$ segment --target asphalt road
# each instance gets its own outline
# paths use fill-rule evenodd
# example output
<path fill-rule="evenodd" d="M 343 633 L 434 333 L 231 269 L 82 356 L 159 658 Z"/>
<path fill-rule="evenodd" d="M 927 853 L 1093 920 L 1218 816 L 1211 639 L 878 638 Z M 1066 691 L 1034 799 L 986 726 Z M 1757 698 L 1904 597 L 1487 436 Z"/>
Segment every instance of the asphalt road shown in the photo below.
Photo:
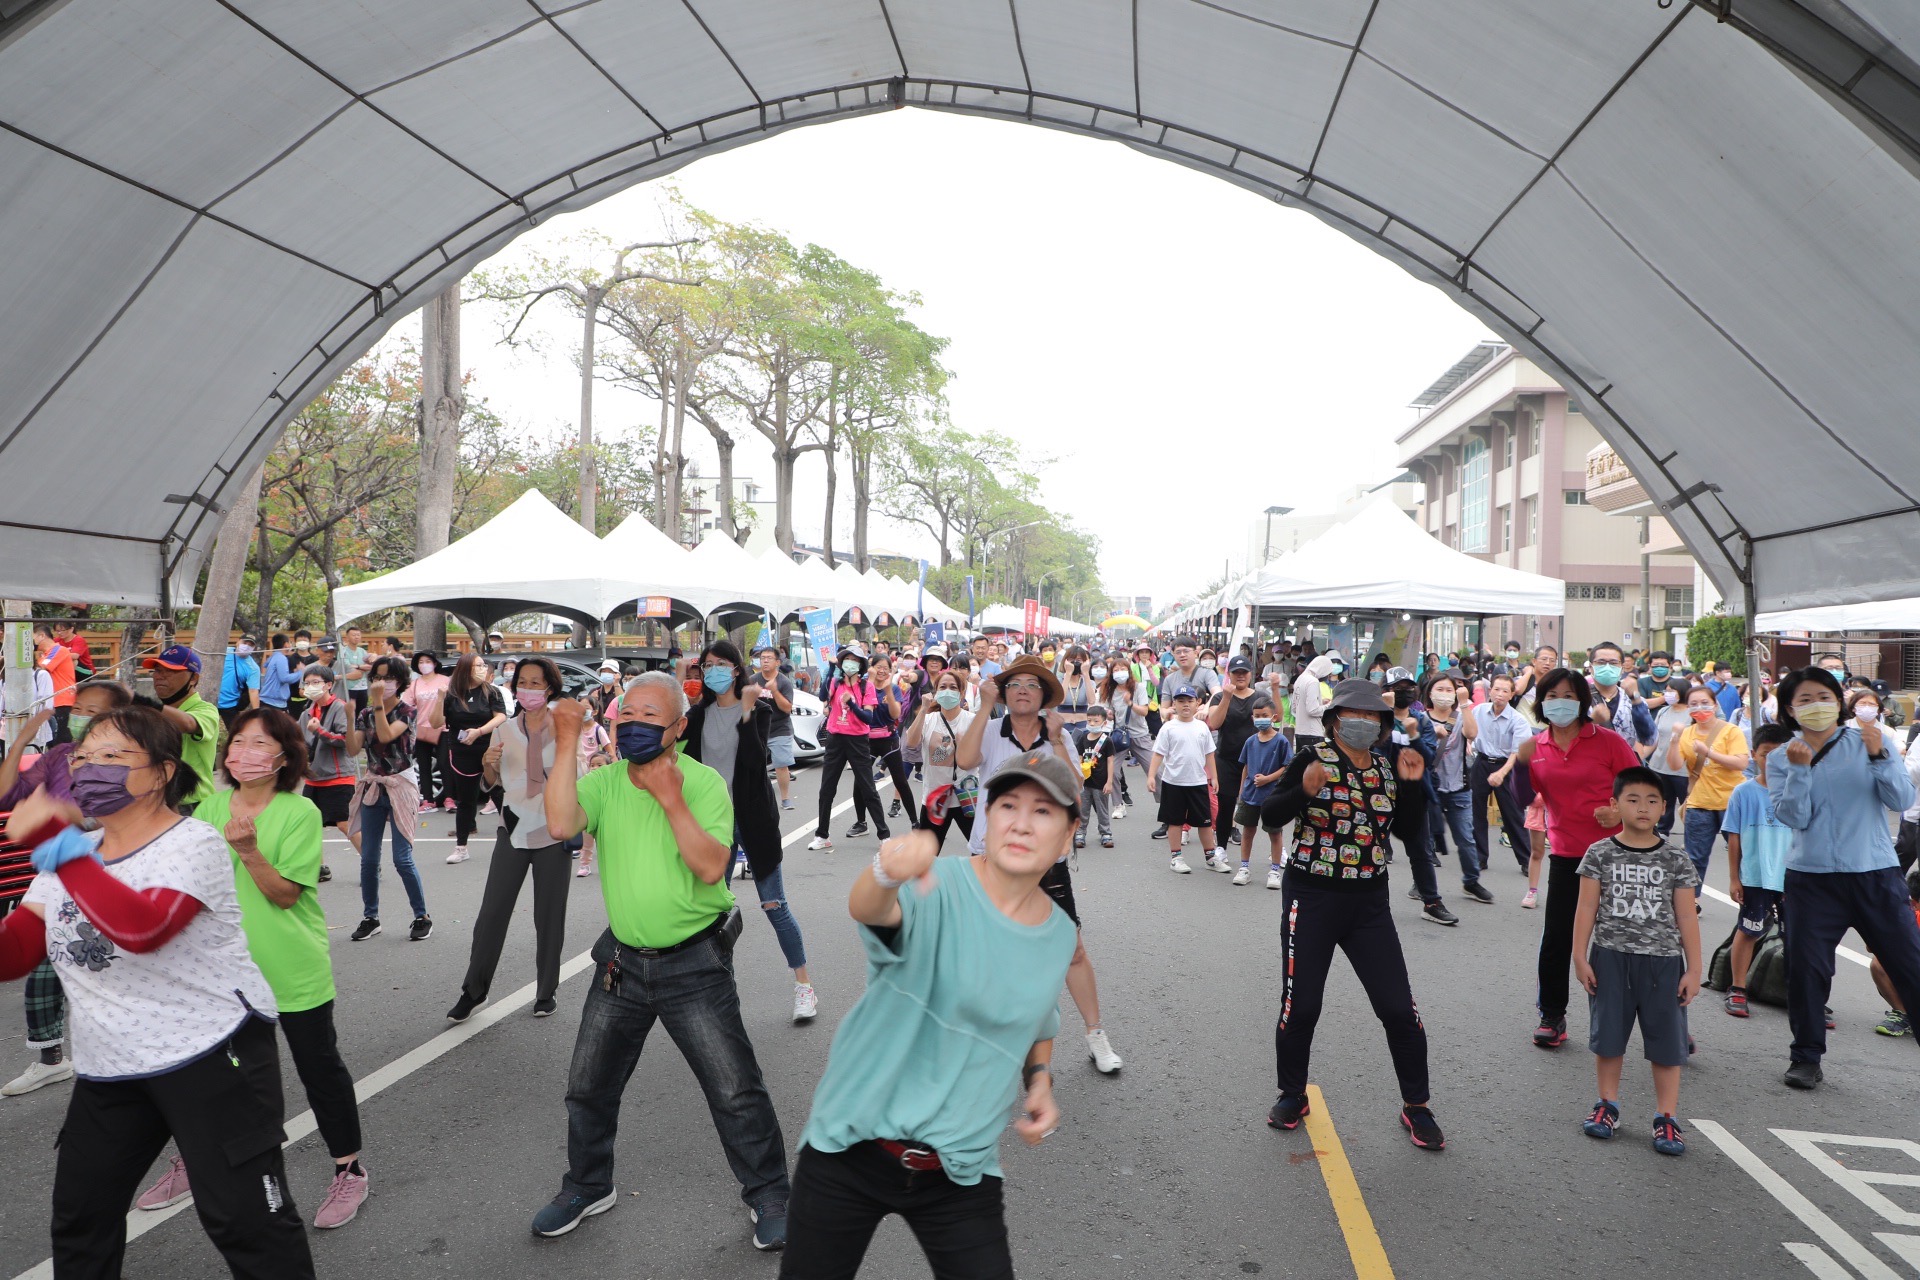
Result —
<path fill-rule="evenodd" d="M 1710 992 L 1693 1019 L 1700 1050 L 1682 1085 L 1690 1154 L 1664 1159 L 1649 1148 L 1650 1076 L 1630 1050 L 1621 1136 L 1601 1145 L 1579 1131 L 1595 1090 L 1582 1007 L 1569 1019 L 1573 1040 L 1556 1053 L 1531 1046 L 1533 964 L 1540 914 L 1518 909 L 1522 879 L 1497 849 L 1492 908 L 1449 896 L 1463 923 L 1449 930 L 1422 922 L 1396 867 L 1393 901 L 1430 1040 L 1435 1110 L 1450 1139 L 1444 1154 L 1418 1152 L 1403 1139 L 1383 1037 L 1350 970 L 1336 963 L 1313 1068 L 1391 1272 L 1402 1277 L 1582 1275 L 1849 1276 L 1799 1260 L 1787 1245 L 1847 1258 L 1869 1280 L 1915 1273 L 1898 1250 L 1920 1246 L 1920 1189 L 1845 1181 L 1851 1168 L 1920 1175 L 1915 1043 L 1872 1035 L 1881 1008 L 1863 967 L 1842 960 L 1826 1086 L 1809 1096 L 1780 1085 L 1789 1036 L 1783 1011 L 1760 1006 L 1746 1023 L 1726 1017 Z M 1084 1058 L 1081 1023 L 1064 996 L 1058 1087 L 1065 1122 L 1040 1150 L 1004 1143 L 1015 1259 L 1025 1275 L 1353 1277 L 1348 1238 L 1369 1228 L 1337 1217 L 1312 1137 L 1269 1131 L 1280 895 L 1207 873 L 1173 877 L 1146 812 L 1117 823 L 1118 848 L 1081 854 L 1075 882 L 1112 1041 L 1127 1063 L 1118 1077 L 1099 1077 Z M 323 1276 L 772 1277 L 776 1261 L 751 1249 L 747 1219 L 690 1072 L 664 1035 L 652 1040 L 628 1091 L 618 1154 L 619 1207 L 559 1241 L 531 1238 L 527 1223 L 558 1187 L 565 1153 L 564 1079 L 586 980 L 567 979 L 554 1018 L 529 1017 L 530 992 L 496 1023 L 440 1038 L 461 977 L 487 860 L 446 866 L 448 820 L 430 820 L 420 856 L 437 931 L 423 944 L 405 940 L 404 901 L 388 868 L 386 933 L 364 944 L 346 940 L 360 913 L 355 871 L 342 845 L 321 896 L 333 928 L 342 1052 L 361 1081 L 390 1066 L 361 1106 L 373 1193 L 356 1222 L 312 1237 Z M 809 946 L 822 1017 L 810 1027 L 789 1024 L 790 981 L 771 930 L 751 912 L 736 957 L 747 1022 L 792 1150 L 837 1021 L 862 989 L 863 969 L 844 890 L 876 846 L 868 837 L 826 856 L 788 847 L 786 885 Z M 0 1143 L 12 1158 L 0 1198 L 0 1278 L 28 1272 L 44 1260 L 53 1145 L 69 1089 L 58 1086 L 0 1104 Z M 181 1278 L 226 1274 L 189 1211 L 163 1221 L 129 1245 L 127 1276 Z M 883 1226 L 864 1273 L 877 1278 L 928 1274 L 907 1232 L 896 1219 Z M 316 1135 L 289 1146 L 293 1194 L 310 1218 L 331 1166 Z M 495 986 L 501 1004 L 532 979 L 529 898 L 524 896 Z M 582 954 L 605 923 L 596 879 L 574 880 L 566 955 Z M 0 990 L 0 1070 L 25 1065 L 18 983 Z M 788 831 L 809 827 L 815 774 L 801 773 Z M 1732 926 L 1732 908 L 1709 901 L 1703 928 L 1710 948 Z M 1690 1121 L 1698 1116 L 1746 1152 L 1744 1165 Z M 285 1066 L 290 1120 L 306 1108 L 290 1063 Z M 1779 1131 L 1827 1136 L 1796 1151 Z M 1856 1150 L 1833 1143 L 1851 1135 L 1879 1144 Z M 1795 1211 L 1755 1177 L 1775 1179 Z"/>

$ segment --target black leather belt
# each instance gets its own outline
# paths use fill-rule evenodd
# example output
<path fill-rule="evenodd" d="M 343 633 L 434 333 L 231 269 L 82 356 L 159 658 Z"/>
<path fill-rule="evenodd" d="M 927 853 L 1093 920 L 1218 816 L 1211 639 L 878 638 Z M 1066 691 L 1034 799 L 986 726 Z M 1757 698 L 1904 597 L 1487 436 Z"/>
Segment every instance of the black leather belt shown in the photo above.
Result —
<path fill-rule="evenodd" d="M 620 943 L 622 950 L 641 957 L 654 958 L 670 955 L 691 947 L 719 933 L 727 922 L 730 912 L 722 912 L 713 922 L 694 934 L 673 945 L 662 948 L 643 948 Z"/>

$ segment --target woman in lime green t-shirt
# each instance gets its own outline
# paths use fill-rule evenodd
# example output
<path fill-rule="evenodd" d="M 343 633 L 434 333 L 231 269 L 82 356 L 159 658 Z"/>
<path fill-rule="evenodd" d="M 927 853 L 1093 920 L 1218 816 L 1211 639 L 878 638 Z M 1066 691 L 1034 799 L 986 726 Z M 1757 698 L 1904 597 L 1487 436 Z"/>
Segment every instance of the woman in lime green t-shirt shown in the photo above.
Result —
<path fill-rule="evenodd" d="M 320 1132 L 335 1162 L 333 1181 L 315 1219 L 316 1228 L 340 1227 L 353 1218 L 367 1194 L 368 1176 L 360 1163 L 361 1129 L 353 1080 L 339 1052 L 333 1018 L 335 992 L 326 922 L 317 895 L 322 852 L 322 816 L 313 802 L 296 793 L 308 764 L 302 731 L 288 715 L 274 708 L 253 708 L 237 715 L 222 761 L 222 772 L 235 789 L 216 791 L 198 805 L 195 816 L 221 830 L 229 843 L 248 948 L 275 995 L 281 1027 Z M 179 1190 L 186 1191 L 184 1170 L 178 1170 Z"/>

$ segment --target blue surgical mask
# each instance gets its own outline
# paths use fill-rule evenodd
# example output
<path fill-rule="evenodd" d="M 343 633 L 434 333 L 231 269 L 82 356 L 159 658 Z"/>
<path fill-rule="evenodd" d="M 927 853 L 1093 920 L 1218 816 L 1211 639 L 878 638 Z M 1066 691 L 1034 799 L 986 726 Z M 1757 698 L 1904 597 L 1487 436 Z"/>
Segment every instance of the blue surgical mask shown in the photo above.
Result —
<path fill-rule="evenodd" d="M 1670 674 L 1671 668 L 1665 665 L 1655 664 L 1650 669 L 1650 673 L 1654 679 L 1666 679 Z"/>
<path fill-rule="evenodd" d="M 960 692 L 950 689 L 943 689 L 935 694 L 936 704 L 944 710 L 953 710 L 961 704 L 962 698 Z"/>
<path fill-rule="evenodd" d="M 616 729 L 616 745 L 622 758 L 634 765 L 644 765 L 662 754 L 666 748 L 664 740 L 665 731 L 659 726 L 642 721 L 630 721 L 619 724 Z"/>
<path fill-rule="evenodd" d="M 1605 686 L 1617 686 L 1621 681 L 1623 674 L 1622 666 L 1615 664 L 1602 664 L 1594 667 L 1594 676 L 1597 682 Z"/>
<path fill-rule="evenodd" d="M 733 687 L 734 673 L 730 666 L 717 665 L 706 668 L 703 677 L 705 687 L 716 694 L 723 694 Z"/>
<path fill-rule="evenodd" d="M 1542 701 L 1542 715 L 1554 726 L 1563 727 L 1571 724 L 1578 719 L 1580 708 L 1578 700 L 1570 698 L 1553 698 Z"/>
<path fill-rule="evenodd" d="M 1263 733 L 1272 729 L 1273 723 L 1271 719 L 1257 718 L 1252 722 L 1257 732 Z"/>
<path fill-rule="evenodd" d="M 857 676 L 860 672 L 860 663 L 856 660 L 850 659 L 842 662 L 841 669 L 844 674 L 848 676 Z"/>

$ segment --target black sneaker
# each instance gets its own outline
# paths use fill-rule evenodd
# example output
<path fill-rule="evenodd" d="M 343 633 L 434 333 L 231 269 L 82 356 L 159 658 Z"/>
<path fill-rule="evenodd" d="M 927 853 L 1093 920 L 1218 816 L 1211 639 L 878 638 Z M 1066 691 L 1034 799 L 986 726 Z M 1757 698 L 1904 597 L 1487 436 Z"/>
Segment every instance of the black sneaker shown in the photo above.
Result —
<path fill-rule="evenodd" d="M 1444 1149 L 1445 1139 L 1428 1106 L 1408 1104 L 1402 1107 L 1401 1119 L 1413 1145 L 1424 1150 L 1440 1151 Z"/>
<path fill-rule="evenodd" d="M 535 1001 L 532 1011 L 532 1016 L 536 1018 L 542 1018 L 550 1016 L 556 1012 L 557 1004 L 552 997 Z"/>
<path fill-rule="evenodd" d="M 1226 835 L 1226 843 L 1235 846 L 1240 845 L 1240 835 L 1238 829 L 1230 829 Z"/>
<path fill-rule="evenodd" d="M 332 873 L 330 867 L 323 863 L 321 866 L 318 877 L 319 882 L 329 882 L 332 878 Z"/>
<path fill-rule="evenodd" d="M 787 1235 L 787 1206 L 784 1200 L 769 1200 L 758 1207 L 750 1210 L 750 1219 L 754 1226 L 753 1243 L 755 1248 L 762 1251 L 779 1251 L 785 1247 Z"/>
<path fill-rule="evenodd" d="M 899 816 L 901 812 L 901 803 L 900 799 L 897 795 L 892 798 L 890 803 L 887 817 L 894 818 Z"/>
<path fill-rule="evenodd" d="M 1544 1049 L 1555 1049 L 1566 1043 L 1568 1038 L 1564 1016 L 1554 1021 L 1550 1022 L 1543 1019 L 1532 1035 L 1533 1043 Z"/>
<path fill-rule="evenodd" d="M 586 1197 L 563 1191 L 537 1214 L 532 1223 L 532 1234 L 550 1238 L 570 1233 L 585 1218 L 606 1212 L 617 1204 L 617 1191 L 610 1190 L 603 1198 L 589 1201 Z"/>
<path fill-rule="evenodd" d="M 1786 1085 L 1796 1089 L 1811 1090 L 1821 1083 L 1824 1078 L 1822 1067 L 1816 1062 L 1792 1062 L 1784 1075 L 1783 1080 Z"/>
<path fill-rule="evenodd" d="M 847 830 L 843 838 L 850 839 L 867 835 L 869 831 L 868 823 L 860 821 Z"/>
<path fill-rule="evenodd" d="M 365 917 L 350 935 L 350 941 L 356 942 L 369 939 L 381 932 L 381 923 L 377 918 Z"/>
<path fill-rule="evenodd" d="M 452 1008 L 448 1012 L 446 1016 L 448 1021 L 456 1024 L 465 1022 L 483 1001 L 472 997 L 463 991 Z"/>
<path fill-rule="evenodd" d="M 1434 923 L 1447 926 L 1457 926 L 1459 919 L 1441 902 L 1436 902 L 1426 905 L 1423 911 L 1423 918 Z"/>
<path fill-rule="evenodd" d="M 433 923 L 430 917 L 423 915 L 415 919 L 410 927 L 409 934 L 410 940 L 415 942 L 429 939 L 433 930 Z"/>
<path fill-rule="evenodd" d="M 1478 881 L 1463 886 L 1463 891 L 1471 900 L 1490 905 L 1495 901 L 1494 895 Z"/>
<path fill-rule="evenodd" d="M 1289 1131 L 1296 1129 L 1310 1113 L 1309 1101 L 1304 1095 L 1296 1096 L 1281 1094 L 1271 1108 L 1266 1122 L 1269 1126 L 1280 1130 Z"/>
<path fill-rule="evenodd" d="M 1168 829 L 1167 824 L 1163 823 L 1154 829 L 1151 834 L 1151 838 L 1158 840 L 1166 838 Z"/>

